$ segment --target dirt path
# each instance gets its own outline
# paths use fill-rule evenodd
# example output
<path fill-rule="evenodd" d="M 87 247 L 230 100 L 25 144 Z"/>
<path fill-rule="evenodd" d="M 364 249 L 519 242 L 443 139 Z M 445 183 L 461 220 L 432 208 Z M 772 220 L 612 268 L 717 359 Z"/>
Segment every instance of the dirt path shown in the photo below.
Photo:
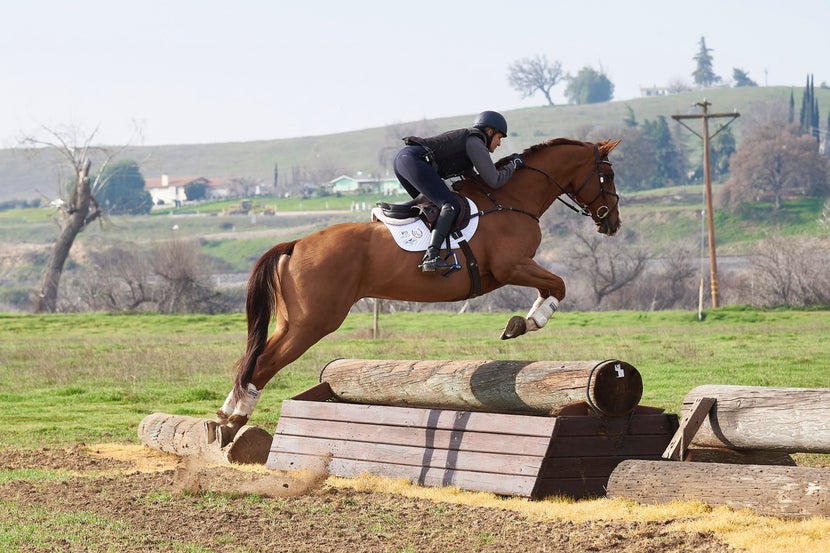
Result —
<path fill-rule="evenodd" d="M 0 465 L 5 469 L 34 469 L 71 471 L 63 480 L 10 480 L 0 484 L 0 529 L 15 523 L 15 510 L 2 507 L 11 505 L 46 529 L 42 542 L 28 541 L 20 551 L 87 551 L 112 550 L 128 552 L 167 551 L 239 551 L 462 552 L 538 551 L 631 553 L 699 552 L 718 553 L 732 550 L 710 534 L 669 531 L 667 522 L 595 522 L 539 521 L 507 509 L 459 505 L 328 485 L 322 478 L 307 477 L 305 481 L 221 467 L 199 467 L 176 462 L 175 458 L 146 450 L 139 457 L 120 454 L 114 449 L 102 451 L 80 446 L 68 450 L 0 451 Z M 95 524 L 78 527 L 84 533 L 82 545 L 68 538 L 66 520 L 86 520 L 91 514 Z"/>

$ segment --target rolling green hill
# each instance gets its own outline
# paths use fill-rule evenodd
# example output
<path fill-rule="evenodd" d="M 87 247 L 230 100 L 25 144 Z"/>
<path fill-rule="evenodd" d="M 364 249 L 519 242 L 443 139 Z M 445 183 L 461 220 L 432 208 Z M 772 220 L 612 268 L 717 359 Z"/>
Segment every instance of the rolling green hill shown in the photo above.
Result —
<path fill-rule="evenodd" d="M 454 117 L 403 123 L 336 134 L 264 141 L 228 143 L 130 147 L 120 157 L 138 160 L 145 177 L 157 177 L 161 174 L 216 177 L 241 177 L 257 179 L 267 184 L 273 183 L 274 166 L 278 164 L 281 182 L 290 181 L 294 172 L 301 171 L 312 177 L 318 175 L 327 179 L 340 174 L 388 174 L 390 169 L 381 163 L 382 151 L 400 146 L 399 137 L 419 126 L 437 131 L 469 125 L 474 114 L 465 114 Z M 510 124 L 511 135 L 498 153 L 504 155 L 555 137 L 585 138 L 594 129 L 621 126 L 632 110 L 637 121 L 692 112 L 693 104 L 705 98 L 712 103 L 711 112 L 731 112 L 736 109 L 743 117 L 750 118 L 766 110 L 772 100 L 788 102 L 792 91 L 795 95 L 796 110 L 800 106 L 802 91 L 800 87 L 755 87 L 712 89 L 669 96 L 646 98 L 587 105 L 548 106 L 505 111 Z M 50 151 L 43 151 L 33 157 L 18 151 L 0 149 L 0 201 L 41 197 L 55 197 L 59 182 L 66 180 L 65 162 Z M 830 89 L 817 89 L 816 96 L 823 111 L 830 105 Z M 739 142 L 743 126 L 740 118 L 732 127 Z M 697 140 L 690 132 L 690 141 Z"/>

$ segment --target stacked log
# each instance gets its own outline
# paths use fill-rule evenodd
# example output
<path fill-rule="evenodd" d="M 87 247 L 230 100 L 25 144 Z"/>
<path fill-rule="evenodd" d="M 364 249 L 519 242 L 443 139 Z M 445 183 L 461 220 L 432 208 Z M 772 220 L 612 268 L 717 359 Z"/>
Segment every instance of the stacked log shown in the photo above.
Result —
<path fill-rule="evenodd" d="M 340 359 L 328 363 L 321 372 L 320 381 L 328 383 L 338 401 L 382 405 L 541 415 L 556 415 L 569 406 L 585 402 L 599 414 L 612 417 L 631 414 L 642 396 L 642 379 L 636 368 L 625 362 L 617 360 L 597 361 L 429 361 Z"/>
<path fill-rule="evenodd" d="M 716 400 L 706 420 L 694 436 L 690 446 L 701 448 L 727 448 L 733 450 L 754 450 L 815 453 L 830 453 L 830 388 L 815 389 L 747 386 L 705 385 L 692 389 L 685 398 L 681 414 L 685 415 L 699 397 L 708 397 Z"/>
<path fill-rule="evenodd" d="M 830 470 L 824 468 L 689 462 L 654 461 L 630 459 L 621 462 L 613 471 L 608 481 L 607 496 L 613 498 L 625 498 L 645 504 L 660 504 L 675 501 L 699 501 L 713 506 L 722 505 L 737 509 L 749 508 L 761 514 L 789 518 L 798 518 L 814 516 L 830 516 Z"/>
<path fill-rule="evenodd" d="M 208 443 L 206 429 L 208 419 L 160 413 L 155 413 L 145 417 L 140 423 L 138 429 L 138 436 L 142 443 L 154 449 L 182 457 L 197 457 L 205 462 L 218 463 L 265 464 L 272 440 L 272 436 L 265 430 L 255 426 L 244 426 L 237 434 L 232 442 L 223 448 L 218 446 L 218 442 Z"/>

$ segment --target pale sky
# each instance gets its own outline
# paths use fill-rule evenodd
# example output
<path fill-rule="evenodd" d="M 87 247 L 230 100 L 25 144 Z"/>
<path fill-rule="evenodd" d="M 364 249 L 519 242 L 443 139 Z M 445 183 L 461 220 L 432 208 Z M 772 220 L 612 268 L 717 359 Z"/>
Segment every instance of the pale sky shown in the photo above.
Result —
<path fill-rule="evenodd" d="M 472 114 L 487 109 L 503 111 L 546 104 L 540 93 L 525 100 L 507 84 L 508 65 L 519 59 L 539 55 L 562 62 L 564 71 L 575 75 L 585 65 L 604 70 L 615 85 L 615 101 L 639 97 L 641 86 L 662 85 L 679 79 L 691 84 L 701 36 L 712 51 L 715 72 L 728 81 L 737 66 L 759 84 L 803 87 L 807 74 L 814 73 L 816 85 L 830 81 L 830 3 L 826 0 L 697 0 L 681 3 L 668 0 L 618 1 L 505 0 L 417 0 L 409 3 L 396 0 L 133 0 L 4 0 L 0 13 L 0 73 L 4 85 L 0 103 L 0 147 L 12 146 L 15 138 L 40 126 L 74 125 L 90 131 L 97 127 L 100 141 L 119 145 L 131 140 L 135 120 L 143 132 L 131 141 L 135 145 L 235 142 L 328 134 L 431 118 Z M 565 103 L 565 82 L 554 87 L 554 102 Z"/>

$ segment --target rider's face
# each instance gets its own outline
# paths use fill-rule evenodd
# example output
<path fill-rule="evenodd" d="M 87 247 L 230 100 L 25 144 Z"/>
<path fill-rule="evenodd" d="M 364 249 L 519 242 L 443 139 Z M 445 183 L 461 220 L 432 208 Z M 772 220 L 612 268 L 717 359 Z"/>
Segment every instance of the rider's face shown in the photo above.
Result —
<path fill-rule="evenodd" d="M 493 136 L 490 142 L 490 147 L 489 151 L 492 153 L 500 146 L 501 140 L 503 135 L 499 131 L 492 130 Z"/>

